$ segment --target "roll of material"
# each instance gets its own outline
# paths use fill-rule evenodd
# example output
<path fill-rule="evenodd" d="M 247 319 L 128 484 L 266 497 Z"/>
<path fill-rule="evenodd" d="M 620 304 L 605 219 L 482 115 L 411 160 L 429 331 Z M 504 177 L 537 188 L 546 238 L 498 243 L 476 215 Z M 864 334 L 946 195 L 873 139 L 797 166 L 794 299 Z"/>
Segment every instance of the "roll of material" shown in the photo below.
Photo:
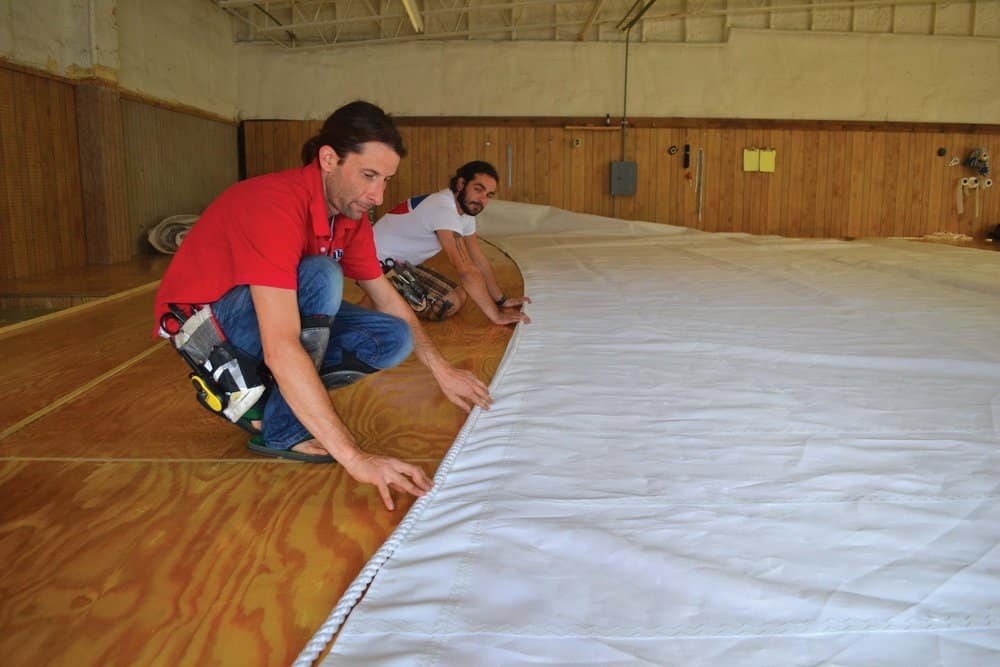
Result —
<path fill-rule="evenodd" d="M 957 213 L 961 216 L 964 212 L 964 200 L 965 190 L 968 180 L 967 178 L 962 178 L 957 182 L 956 191 L 956 205 Z"/>
<path fill-rule="evenodd" d="M 983 189 L 987 189 L 993 187 L 993 183 L 992 179 L 987 178 L 982 181 L 981 186 Z"/>
<path fill-rule="evenodd" d="M 966 180 L 968 180 L 967 187 L 970 189 L 977 189 L 979 186 L 979 179 L 976 177 L 970 177 Z"/>
<path fill-rule="evenodd" d="M 970 179 L 968 177 L 964 177 L 960 179 L 960 187 L 968 187 Z"/>
<path fill-rule="evenodd" d="M 149 230 L 147 237 L 151 245 L 159 252 L 166 254 L 175 254 L 184 238 L 198 219 L 198 215 L 173 215 L 162 220 Z"/>

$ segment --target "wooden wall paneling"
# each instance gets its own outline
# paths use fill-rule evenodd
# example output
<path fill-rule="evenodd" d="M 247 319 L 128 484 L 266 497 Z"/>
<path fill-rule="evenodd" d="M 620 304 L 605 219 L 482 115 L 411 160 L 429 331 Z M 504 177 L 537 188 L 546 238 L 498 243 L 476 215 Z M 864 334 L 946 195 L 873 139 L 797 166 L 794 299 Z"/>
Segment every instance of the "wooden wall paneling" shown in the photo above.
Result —
<path fill-rule="evenodd" d="M 450 126 L 445 129 L 445 148 L 444 171 L 443 177 L 441 180 L 441 187 L 445 187 L 449 179 L 460 166 L 474 159 L 479 159 L 474 157 L 470 157 L 471 150 L 467 152 L 463 144 L 463 133 L 460 127 Z"/>
<path fill-rule="evenodd" d="M 518 154 L 514 142 L 513 130 L 508 127 L 498 127 L 494 130 L 497 134 L 496 149 L 497 158 L 496 165 L 500 178 L 500 188 L 506 192 L 512 201 L 523 201 L 518 179 L 519 175 L 516 165 Z M 510 146 L 511 151 L 507 152 Z"/>
<path fill-rule="evenodd" d="M 567 164 L 567 189 L 565 199 L 565 208 L 570 211 L 583 212 L 584 208 L 583 201 L 586 185 L 585 165 L 587 158 L 587 143 L 585 133 L 579 130 L 567 130 L 570 137 Z"/>
<path fill-rule="evenodd" d="M 22 196 L 25 206 L 22 224 L 23 236 L 14 242 L 21 244 L 26 255 L 27 270 L 24 275 L 34 275 L 48 273 L 57 268 L 54 251 L 48 242 L 50 235 L 62 235 L 61 221 L 55 220 L 51 228 L 44 225 L 45 178 L 42 162 L 37 148 L 42 131 L 38 110 L 41 101 L 35 83 L 38 77 L 23 74 L 18 76 L 18 97 L 15 106 L 18 124 L 15 131 L 21 133 L 24 143 L 17 169 L 21 172 Z"/>
<path fill-rule="evenodd" d="M 500 133 L 500 128 L 492 126 L 477 128 L 476 134 L 477 150 L 476 154 L 482 156 L 480 158 L 494 165 L 500 176 L 500 189 L 506 191 L 506 182 L 504 170 L 501 160 L 505 150 Z M 509 198 L 505 194 L 504 199 Z"/>
<path fill-rule="evenodd" d="M 606 136 L 602 133 L 591 132 L 587 142 L 587 159 L 583 166 L 587 176 L 586 197 L 582 208 L 583 212 L 591 212 L 597 215 L 606 215 L 603 204 L 604 194 L 603 164 L 606 158 L 605 144 Z"/>
<path fill-rule="evenodd" d="M 793 237 L 799 236 L 799 229 L 797 212 L 800 207 L 807 185 L 807 181 L 801 154 L 802 147 L 796 142 L 795 131 L 790 129 L 781 131 L 784 155 L 779 154 L 776 168 L 781 177 L 778 182 L 783 192 L 780 210 L 780 218 L 779 233 L 784 236 Z"/>
<path fill-rule="evenodd" d="M 995 157 L 1000 155 L 1000 133 L 980 138 L 976 145 L 986 147 L 991 157 L 991 173 L 989 177 L 995 183 L 992 187 L 982 192 L 982 213 L 978 221 L 973 223 L 972 227 L 977 238 L 982 238 L 990 231 L 1000 224 L 1000 157 Z"/>
<path fill-rule="evenodd" d="M 715 156 L 714 160 L 716 164 L 714 178 L 716 184 L 713 219 L 713 231 L 728 231 L 732 214 L 735 193 L 732 187 L 732 174 L 742 167 L 742 160 L 741 147 L 736 146 L 733 142 L 732 132 L 727 128 L 718 128 L 714 134 L 713 141 Z"/>
<path fill-rule="evenodd" d="M 436 163 L 434 168 L 435 180 L 434 190 L 438 190 L 446 186 L 451 176 L 457 167 L 464 163 L 459 155 L 453 155 L 451 146 L 452 128 L 448 127 L 436 128 L 434 151 Z"/>
<path fill-rule="evenodd" d="M 764 141 L 761 146 L 776 150 L 776 171 L 772 173 L 761 172 L 764 187 L 764 197 L 766 214 L 763 218 L 764 222 L 763 233 L 771 235 L 781 234 L 781 207 L 785 193 L 782 186 L 782 180 L 787 174 L 787 151 L 783 139 L 784 132 L 779 129 L 767 129 L 764 134 Z"/>
<path fill-rule="evenodd" d="M 129 236 L 133 254 L 151 253 L 147 238 L 148 230 L 168 216 L 180 214 L 198 215 L 224 190 L 238 179 L 236 129 L 234 124 L 205 118 L 137 101 L 127 99 L 120 101 L 124 140 L 125 177 L 129 223 Z"/>
<path fill-rule="evenodd" d="M 555 140 L 552 150 L 554 156 L 558 156 L 558 162 L 562 177 L 557 186 L 557 197 L 553 202 L 554 206 L 569 210 L 571 201 L 570 194 L 572 187 L 573 171 L 571 163 L 572 157 L 572 133 L 564 128 L 554 129 Z"/>
<path fill-rule="evenodd" d="M 532 203 L 543 205 L 551 201 L 551 191 L 552 175 L 549 162 L 549 148 L 551 128 L 541 127 L 537 128 L 530 128 L 529 132 L 531 137 L 527 149 L 533 151 L 533 157 L 530 161 L 533 167 L 532 182 L 533 187 L 532 198 Z"/>
<path fill-rule="evenodd" d="M 940 140 L 940 134 L 915 131 L 909 133 L 912 144 L 913 163 L 915 180 L 914 191 L 917 187 L 921 188 L 918 198 L 919 205 L 915 206 L 914 216 L 919 236 L 941 231 L 958 231 L 960 222 L 956 216 L 941 217 L 941 195 L 944 187 L 935 168 L 940 159 L 936 156 L 935 151 Z"/>
<path fill-rule="evenodd" d="M 247 178 L 253 177 L 259 173 L 258 160 L 259 162 L 260 123 L 253 121 L 242 121 L 242 126 L 244 149 L 244 170 Z"/>
<path fill-rule="evenodd" d="M 645 221 L 653 221 L 654 214 L 652 207 L 655 201 L 656 169 L 657 156 L 654 135 L 655 130 L 648 128 L 635 128 L 631 133 L 630 147 L 632 158 L 637 162 L 637 183 L 636 194 L 634 198 L 633 213 L 635 219 Z"/>
<path fill-rule="evenodd" d="M 964 177 L 980 176 L 964 165 L 957 165 L 949 169 L 949 177 L 944 178 L 950 192 L 948 210 L 948 217 L 957 233 L 981 237 L 992 227 L 1000 222 L 995 213 L 991 216 L 989 203 L 995 196 L 997 184 L 990 190 L 980 192 L 980 218 L 975 217 L 975 193 L 971 192 L 963 198 L 964 212 L 960 216 L 957 212 L 956 190 L 959 180 Z M 964 161 L 972 150 L 985 144 L 984 138 L 962 133 L 956 135 L 951 143 L 954 147 L 954 156 Z M 991 177 L 994 181 L 998 180 L 998 171 L 993 167 Z M 995 149 L 991 153 L 991 162 L 996 165 Z M 989 147 L 986 148 L 1000 148 L 1000 146 Z"/>
<path fill-rule="evenodd" d="M 667 146 L 677 146 L 677 153 L 670 162 L 670 166 L 663 182 L 666 186 L 664 201 L 667 207 L 664 221 L 672 225 L 686 226 L 690 223 L 685 206 L 685 195 L 693 181 L 687 179 L 687 174 L 691 173 L 690 169 L 684 167 L 684 145 L 690 141 L 687 130 L 676 128 L 670 130 L 667 139 Z"/>
<path fill-rule="evenodd" d="M 781 132 L 784 155 L 777 158 L 780 166 L 781 177 L 779 184 L 783 191 L 779 228 L 782 235 L 791 237 L 798 236 L 796 211 L 800 206 L 802 197 L 806 187 L 806 176 L 802 162 L 801 147 L 796 145 L 795 130 L 787 129 Z"/>
<path fill-rule="evenodd" d="M 701 199 L 701 228 L 710 231 L 718 231 L 720 222 L 722 192 L 725 186 L 725 174 L 729 173 L 733 167 L 733 163 L 723 157 L 723 145 L 722 141 L 723 131 L 719 129 L 713 129 L 705 133 L 704 142 L 704 157 L 702 181 L 703 193 Z"/>
<path fill-rule="evenodd" d="M 931 178 L 931 188 L 936 192 L 937 202 L 934 220 L 938 222 L 937 226 L 942 229 L 953 229 L 957 232 L 977 236 L 971 221 L 958 214 L 956 198 L 956 186 L 964 168 L 960 166 L 949 167 L 948 163 L 954 157 L 965 158 L 958 151 L 956 147 L 963 144 L 964 135 L 956 133 L 948 133 L 936 136 L 936 145 L 932 148 L 944 147 L 947 152 L 945 156 L 936 156 Z"/>
<path fill-rule="evenodd" d="M 265 174 L 275 171 L 278 159 L 278 153 L 281 149 L 277 139 L 277 121 L 268 120 L 262 122 L 263 133 L 261 146 L 260 165 L 261 169 L 259 174 Z"/>
<path fill-rule="evenodd" d="M 53 137 L 54 126 L 52 110 L 52 98 L 58 94 L 50 88 L 55 81 L 40 77 L 30 77 L 28 85 L 33 88 L 34 114 L 37 118 L 38 128 L 30 152 L 33 162 L 37 162 L 38 168 L 49 182 L 38 190 L 39 196 L 43 189 L 48 190 L 45 196 L 40 196 L 32 224 L 45 235 L 45 272 L 51 272 L 64 265 L 63 258 L 65 254 L 64 246 L 71 244 L 73 240 L 68 228 L 68 219 L 61 219 L 58 213 L 58 192 L 55 180 L 49 180 L 52 165 L 57 165 Z M 54 227 L 59 231 L 54 234 L 45 233 Z"/>
<path fill-rule="evenodd" d="M 671 156 L 668 151 L 671 144 L 670 129 L 660 128 L 654 128 L 649 131 L 650 152 L 652 157 L 651 164 L 650 183 L 648 191 L 651 198 L 648 204 L 648 221 L 670 224 L 666 214 L 666 207 L 661 203 L 666 196 L 666 191 L 669 185 L 666 181 L 669 176 L 674 173 L 677 162 L 677 155 Z"/>
<path fill-rule="evenodd" d="M 89 83 L 79 83 L 76 88 L 76 107 L 81 169 L 81 178 L 88 264 L 109 264 L 129 260 L 133 255 L 133 244 L 130 231 L 126 193 L 125 150 L 121 101 L 117 90 Z"/>
<path fill-rule="evenodd" d="M 746 127 L 688 124 L 630 127 L 626 135 L 625 159 L 635 160 L 639 171 L 636 196 L 611 198 L 609 188 L 610 161 L 622 159 L 620 132 L 597 129 L 568 129 L 551 123 L 493 124 L 457 120 L 455 125 L 424 123 L 399 126 L 411 153 L 386 191 L 385 209 L 406 197 L 443 188 L 456 167 L 471 159 L 484 159 L 495 165 L 500 175 L 500 198 L 554 206 L 584 213 L 664 222 L 703 229 L 825 237 L 860 236 L 918 236 L 936 231 L 955 231 L 981 237 L 1000 208 L 1000 194 L 980 193 L 981 217 L 974 218 L 974 199 L 969 199 L 966 214 L 960 218 L 954 210 L 954 186 L 962 168 L 951 168 L 933 153 L 942 144 L 961 158 L 973 147 L 995 141 L 997 134 L 992 128 L 985 134 L 920 129 L 874 128 L 859 124 L 828 125 L 746 123 Z M 248 172 L 262 173 L 294 165 L 300 144 L 319 129 L 322 121 L 304 121 L 281 125 L 269 120 L 247 123 Z M 777 150 L 777 171 L 772 174 L 742 172 L 742 148 L 771 146 Z M 702 221 L 697 221 L 694 176 L 699 146 L 705 153 Z M 691 145 L 690 181 L 681 165 L 684 144 Z M 507 144 L 512 148 L 511 163 L 513 182 L 507 186 Z M 669 145 L 678 145 L 678 155 L 668 156 Z"/>
<path fill-rule="evenodd" d="M 898 191 L 901 185 L 898 174 L 901 146 L 904 137 L 903 133 L 886 133 L 884 140 L 884 149 L 882 159 L 882 170 L 881 195 L 882 205 L 879 222 L 878 236 L 894 236 L 893 231 L 895 227 L 894 214 L 894 209 Z"/>
<path fill-rule="evenodd" d="M 520 174 L 519 179 L 522 185 L 524 200 L 529 203 L 537 203 L 539 199 L 538 193 L 539 189 L 536 177 L 536 167 L 537 153 L 535 141 L 535 129 L 531 127 L 521 127 L 516 130 L 517 143 L 515 148 L 516 168 Z M 543 173 L 540 169 L 539 173 Z"/>
<path fill-rule="evenodd" d="M 487 161 L 483 147 L 484 140 L 480 135 L 478 128 L 467 126 L 457 128 L 460 135 L 461 157 L 452 169 L 456 169 L 466 161 L 474 159 L 479 159 Z M 498 189 L 497 198 L 502 199 L 508 199 L 499 189 L 499 182 Z"/>
<path fill-rule="evenodd" d="M 951 184 L 952 192 L 949 218 L 953 223 L 956 232 L 972 234 L 977 222 L 975 215 L 975 194 L 963 197 L 964 211 L 960 216 L 957 212 L 957 204 L 955 194 L 956 183 L 963 177 L 973 176 L 973 172 L 963 165 L 956 165 L 952 170 Z M 971 151 L 983 143 L 981 139 L 962 132 L 955 137 L 956 155 L 960 160 L 964 161 Z"/>
<path fill-rule="evenodd" d="M 410 164 L 411 174 L 411 193 L 403 195 L 405 197 L 430 192 L 430 180 L 427 175 L 429 168 L 429 158 L 427 151 L 430 142 L 427 137 L 428 131 L 427 127 L 414 128 L 412 140 L 411 160 Z"/>
<path fill-rule="evenodd" d="M 871 136 L 868 132 L 861 130 L 851 132 L 851 160 L 850 211 L 848 222 L 847 235 L 852 238 L 865 237 L 867 230 L 870 205 L 868 197 L 868 189 L 870 182 L 871 162 L 868 152 Z"/>
<path fill-rule="evenodd" d="M 894 148 L 886 151 L 887 164 L 890 158 L 894 161 L 894 165 L 887 165 L 889 177 L 895 181 L 891 187 L 886 189 L 884 197 L 885 206 L 882 212 L 882 224 L 876 236 L 920 236 L 919 212 L 927 207 L 926 193 L 921 193 L 917 200 L 913 199 L 913 185 L 916 165 L 921 159 L 919 148 L 912 140 L 912 135 L 908 132 L 893 132 L 890 141 L 896 144 Z"/>
<path fill-rule="evenodd" d="M 925 138 L 922 134 L 911 131 L 908 135 L 910 147 L 910 164 L 911 168 L 909 180 L 908 217 L 910 224 L 908 235 L 919 237 L 938 230 L 928 228 L 928 188 L 930 184 L 929 174 L 925 168 L 928 158 L 925 148 Z"/>
<path fill-rule="evenodd" d="M 743 224 L 741 231 L 753 234 L 763 234 L 766 226 L 766 212 L 764 205 L 766 201 L 763 196 L 766 192 L 767 175 L 756 172 L 745 172 L 744 177 Z M 763 131 L 755 128 L 745 130 L 745 148 L 759 148 L 765 145 Z"/>
<path fill-rule="evenodd" d="M 851 199 L 851 136 L 849 132 L 837 132 L 831 138 L 831 144 L 833 148 L 833 167 L 831 175 L 832 196 L 830 200 L 830 224 L 827 230 L 827 236 L 834 238 L 841 238 L 847 235 L 847 224 L 850 213 Z"/>
<path fill-rule="evenodd" d="M 85 239 L 85 226 L 83 217 L 81 173 L 75 138 L 78 132 L 75 110 L 75 91 L 72 86 L 50 80 L 51 122 L 52 131 L 48 133 L 51 143 L 51 160 L 45 159 L 44 165 L 65 164 L 65 169 L 48 169 L 55 192 L 54 219 L 62 219 L 66 237 L 61 240 L 60 267 L 74 268 L 86 265 L 87 257 Z"/>
<path fill-rule="evenodd" d="M 886 186 L 891 179 L 888 163 L 886 158 L 890 151 L 890 145 L 894 143 L 893 133 L 881 132 L 869 133 L 869 145 L 867 159 L 871 167 L 870 176 L 868 182 L 869 218 L 864 235 L 870 237 L 877 237 L 882 235 L 882 226 L 889 211 Z"/>
<path fill-rule="evenodd" d="M 597 134 L 587 132 L 582 138 L 583 143 L 578 168 L 583 172 L 583 180 L 582 191 L 575 193 L 574 210 L 580 212 L 589 212 L 600 216 L 595 191 L 595 178 L 593 172 L 598 159 L 597 144 Z"/>
<path fill-rule="evenodd" d="M 911 159 L 911 146 L 908 134 L 901 132 L 896 135 L 895 140 L 897 145 L 896 154 L 896 161 L 894 165 L 894 199 L 889 202 L 890 214 L 886 216 L 883 226 L 883 232 L 888 236 L 907 236 L 914 233 L 907 208 L 911 191 L 910 182 L 913 172 L 913 165 Z"/>
<path fill-rule="evenodd" d="M 459 156 L 453 158 L 450 144 L 451 132 L 451 127 L 436 128 L 434 135 L 433 153 L 435 161 L 433 168 L 434 180 L 433 191 L 446 187 L 451 176 L 457 167 L 464 163 Z"/>
<path fill-rule="evenodd" d="M 9 139 L 5 139 L 8 127 L 13 124 L 8 120 L 12 113 L 12 106 L 13 96 L 9 93 L 11 73 L 0 68 L 0 280 L 11 279 L 15 278 L 13 253 L 14 247 L 12 238 L 13 232 L 13 224 L 10 199 L 12 194 L 7 184 L 8 178 L 13 178 L 13 158 L 12 151 L 4 144 L 9 143 Z"/>
<path fill-rule="evenodd" d="M 19 87 L 23 74 L 0 68 L 0 145 L 2 192 L 3 217 L 0 217 L 0 259 L 0 276 L 9 279 L 30 275 L 32 268 L 28 254 L 28 240 L 26 226 L 29 217 L 28 194 L 21 165 L 22 157 L 26 151 L 24 137 L 20 131 L 17 102 L 21 98 Z"/>
<path fill-rule="evenodd" d="M 830 131 L 821 130 L 809 137 L 806 143 L 815 145 L 813 151 L 809 153 L 810 167 L 816 176 L 815 200 L 813 206 L 804 211 L 804 220 L 802 228 L 803 235 L 808 236 L 825 237 L 831 213 L 830 171 L 832 167 L 832 156 L 833 148 Z"/>
<path fill-rule="evenodd" d="M 626 139 L 620 132 L 600 132 L 600 158 L 598 162 L 599 172 L 594 174 L 598 180 L 596 191 L 600 196 L 601 215 L 610 216 L 614 215 L 613 211 L 612 198 L 610 194 L 610 162 L 622 159 L 622 146 Z"/>
<path fill-rule="evenodd" d="M 611 149 L 612 153 L 609 157 L 609 161 L 635 161 L 637 165 L 637 181 L 640 176 L 636 146 L 636 128 L 627 128 L 624 133 L 616 132 L 617 140 Z M 623 219 L 633 220 L 638 219 L 636 215 L 636 200 L 644 195 L 640 193 L 637 182 L 636 195 L 613 196 L 614 205 L 612 209 L 614 216 Z M 610 194 L 610 164 L 608 170 L 608 180 L 607 189 Z M 624 151 L 621 150 L 624 142 Z"/>
<path fill-rule="evenodd" d="M 300 152 L 301 146 L 293 148 L 292 141 L 289 132 L 289 121 L 274 121 L 274 152 L 272 165 L 270 171 L 275 172 L 285 170 L 300 163 Z"/>
<path fill-rule="evenodd" d="M 442 186 L 443 177 L 447 174 L 447 167 L 444 166 L 447 159 L 446 148 L 443 138 L 447 128 L 439 127 L 431 127 L 426 134 L 426 151 L 427 163 L 425 192 L 430 193 L 439 190 Z"/>

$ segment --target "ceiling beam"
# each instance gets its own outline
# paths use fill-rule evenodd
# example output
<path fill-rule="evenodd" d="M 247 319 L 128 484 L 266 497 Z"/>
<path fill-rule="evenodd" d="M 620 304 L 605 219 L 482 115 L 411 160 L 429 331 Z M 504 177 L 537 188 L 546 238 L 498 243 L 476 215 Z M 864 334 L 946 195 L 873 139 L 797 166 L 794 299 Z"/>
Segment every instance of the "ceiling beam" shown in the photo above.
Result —
<path fill-rule="evenodd" d="M 606 0 L 595 0 L 594 5 L 589 15 L 579 33 L 577 38 L 579 41 L 583 41 L 587 32 L 590 30 L 604 5 Z"/>

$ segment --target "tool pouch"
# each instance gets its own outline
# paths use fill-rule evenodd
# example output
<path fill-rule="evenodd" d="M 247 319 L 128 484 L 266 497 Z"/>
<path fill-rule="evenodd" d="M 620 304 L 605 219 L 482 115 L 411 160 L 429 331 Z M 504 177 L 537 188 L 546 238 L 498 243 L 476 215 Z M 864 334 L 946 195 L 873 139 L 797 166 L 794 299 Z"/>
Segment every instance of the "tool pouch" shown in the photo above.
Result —
<path fill-rule="evenodd" d="M 409 264 L 405 262 L 386 262 L 383 266 L 384 274 L 415 312 L 420 313 L 427 309 L 430 305 L 427 289 L 413 273 Z"/>
<path fill-rule="evenodd" d="M 170 339 L 175 348 L 192 370 L 189 378 L 196 390 L 198 401 L 206 408 L 235 424 L 263 395 L 266 389 L 257 372 L 257 362 L 228 343 L 213 316 L 210 307 L 206 306 L 185 319 Z"/>

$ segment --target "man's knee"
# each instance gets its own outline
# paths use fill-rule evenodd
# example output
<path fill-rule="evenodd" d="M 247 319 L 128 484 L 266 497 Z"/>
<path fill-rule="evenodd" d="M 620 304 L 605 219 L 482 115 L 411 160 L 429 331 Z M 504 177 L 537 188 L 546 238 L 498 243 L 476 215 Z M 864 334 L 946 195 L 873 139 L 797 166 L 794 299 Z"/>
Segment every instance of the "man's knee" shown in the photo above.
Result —
<path fill-rule="evenodd" d="M 400 364 L 412 353 L 414 346 L 412 332 L 406 321 L 400 318 L 392 316 L 392 320 L 394 328 L 392 335 L 387 337 L 387 341 L 391 343 L 386 346 L 385 352 L 381 366 L 383 368 L 389 368 Z M 388 349 L 391 347 L 395 349 Z"/>
<path fill-rule="evenodd" d="M 307 315 L 320 314 L 333 316 L 340 310 L 343 294 L 343 273 L 339 263 L 326 256 L 311 256 L 303 259 L 299 264 L 297 294 L 300 312 Z"/>

